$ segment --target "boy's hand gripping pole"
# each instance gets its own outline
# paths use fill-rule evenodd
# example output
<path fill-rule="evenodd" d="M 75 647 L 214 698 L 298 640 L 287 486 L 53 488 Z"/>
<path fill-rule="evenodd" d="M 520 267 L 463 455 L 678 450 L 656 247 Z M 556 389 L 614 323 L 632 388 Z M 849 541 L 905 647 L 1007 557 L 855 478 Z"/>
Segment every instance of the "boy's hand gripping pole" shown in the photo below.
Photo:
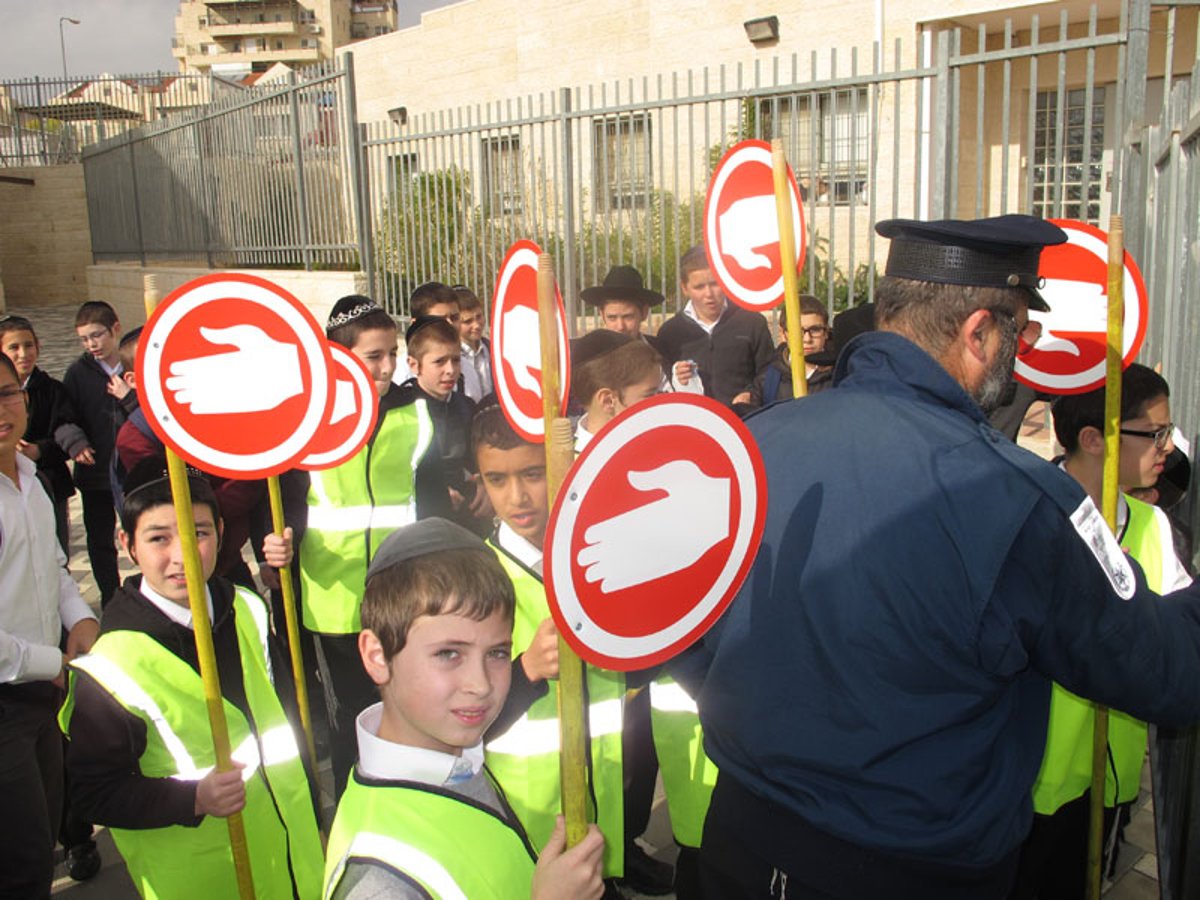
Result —
<path fill-rule="evenodd" d="M 1124 289 L 1124 260 L 1123 223 L 1121 215 L 1111 215 L 1108 237 L 1108 293 L 1104 431 L 1105 449 L 1102 496 L 1102 514 L 1110 530 L 1116 533 L 1119 490 L 1119 455 L 1123 349 Z M 1092 776 L 1090 792 L 1088 858 L 1088 898 L 1099 900 L 1103 879 L 1102 867 L 1103 851 L 1103 822 L 1108 754 L 1108 707 L 1095 704 L 1092 756 Z"/>
<path fill-rule="evenodd" d="M 561 799 L 567 832 L 567 847 L 574 846 L 587 835 L 587 750 L 583 696 L 584 666 L 577 654 L 560 635 L 558 641 L 559 653 L 558 704 L 560 728 Z M 558 331 L 555 280 L 552 256 L 543 252 L 539 255 L 537 277 L 543 405 L 547 475 L 548 504 L 552 507 L 559 488 L 574 461 L 573 437 L 569 420 L 561 416 L 559 405 L 561 379 L 558 367 Z"/>
<path fill-rule="evenodd" d="M 201 565 L 186 467 L 181 459 L 169 448 L 165 448 L 171 489 L 183 553 L 183 560 L 199 666 L 212 735 L 217 772 L 232 771 L 231 749 L 206 599 L 205 581 Z M 245 832 L 240 812 L 226 818 L 239 893 L 242 900 L 254 900 L 255 893 Z M 144 302 L 147 318 L 152 314 L 159 301 L 156 276 L 147 274 L 144 278 Z"/>
<path fill-rule="evenodd" d="M 793 397 L 807 396 L 806 366 L 804 356 L 798 288 L 798 276 L 795 263 L 796 255 L 791 202 L 792 198 L 787 175 L 788 169 L 782 138 L 777 137 L 771 141 L 773 182 L 780 239 L 779 245 L 781 266 L 784 289 L 784 304 L 787 320 L 787 338 L 792 380 Z"/>

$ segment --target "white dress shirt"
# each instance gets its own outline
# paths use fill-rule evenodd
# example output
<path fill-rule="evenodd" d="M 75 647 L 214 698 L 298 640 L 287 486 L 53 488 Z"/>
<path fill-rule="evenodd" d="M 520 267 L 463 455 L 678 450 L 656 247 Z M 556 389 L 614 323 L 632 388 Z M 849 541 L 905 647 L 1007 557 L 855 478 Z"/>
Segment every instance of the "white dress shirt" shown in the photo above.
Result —
<path fill-rule="evenodd" d="M 67 563 L 57 539 L 53 506 L 37 477 L 35 464 L 19 452 L 16 456 L 19 484 L 0 474 L 0 683 L 18 683 L 54 679 L 61 670 L 64 660 L 59 647 L 61 627 L 69 630 L 85 618 L 95 618 L 66 568 Z"/>
<path fill-rule="evenodd" d="M 193 618 L 190 605 L 181 605 L 166 597 L 150 586 L 143 575 L 139 588 L 140 593 L 169 619 L 174 623 L 193 630 Z M 206 583 L 205 592 L 209 622 L 212 623 L 214 613 L 211 592 Z"/>
<path fill-rule="evenodd" d="M 478 349 L 473 349 L 465 342 L 461 343 L 461 372 L 463 379 L 463 393 L 471 399 L 477 402 L 494 390 L 491 368 L 490 352 L 487 345 L 481 341 Z"/>
<path fill-rule="evenodd" d="M 503 521 L 497 530 L 497 541 L 501 547 L 520 563 L 540 577 L 542 575 L 543 555 L 542 550 L 517 533 Z"/>
<path fill-rule="evenodd" d="M 379 737 L 383 708 L 381 701 L 368 707 L 356 718 L 356 730 L 359 754 L 359 767 L 363 774 L 374 779 L 411 781 L 438 786 L 451 785 L 465 781 L 479 772 L 484 764 L 483 742 L 462 750 L 461 756 L 392 742 Z"/>

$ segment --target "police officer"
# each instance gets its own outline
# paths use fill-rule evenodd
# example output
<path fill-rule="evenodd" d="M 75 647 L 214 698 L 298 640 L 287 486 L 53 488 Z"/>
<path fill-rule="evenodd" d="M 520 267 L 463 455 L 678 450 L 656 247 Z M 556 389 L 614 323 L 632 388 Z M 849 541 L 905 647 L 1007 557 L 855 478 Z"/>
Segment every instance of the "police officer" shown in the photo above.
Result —
<path fill-rule="evenodd" d="M 1039 251 L 1066 238 L 1056 226 L 1025 215 L 972 221 L 886 221 L 876 231 L 892 240 L 885 277 L 876 292 L 878 330 L 852 340 L 834 370 L 835 388 L 800 403 L 776 405 L 747 420 L 764 456 L 770 497 L 762 548 L 742 592 L 707 643 L 712 658 L 699 700 L 707 751 L 720 770 L 701 847 L 702 878 L 711 897 L 1004 898 L 1031 818 L 1031 789 L 1044 747 L 1051 679 L 1079 694 L 1155 722 L 1185 722 L 1200 719 L 1200 592 L 1193 587 L 1160 601 L 1120 550 L 1091 500 L 1069 476 L 1007 441 L 987 423 L 986 412 L 1007 385 L 1017 351 L 1037 340 L 1028 310 L 1048 310 L 1037 290 Z"/>

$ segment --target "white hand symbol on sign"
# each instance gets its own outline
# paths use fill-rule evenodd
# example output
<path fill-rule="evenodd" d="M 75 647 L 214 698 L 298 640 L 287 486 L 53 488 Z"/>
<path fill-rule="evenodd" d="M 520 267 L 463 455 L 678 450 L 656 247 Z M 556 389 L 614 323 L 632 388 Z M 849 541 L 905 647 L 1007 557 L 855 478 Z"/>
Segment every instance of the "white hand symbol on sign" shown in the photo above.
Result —
<path fill-rule="evenodd" d="M 732 257 L 740 267 L 747 270 L 771 267 L 771 262 L 768 257 L 755 251 L 755 248 L 780 243 L 780 238 L 775 199 L 774 195 L 761 195 L 735 201 L 718 219 L 721 253 Z"/>
<path fill-rule="evenodd" d="M 584 533 L 585 546 L 578 554 L 577 563 L 585 568 L 584 578 L 590 583 L 600 582 L 601 592 L 609 593 L 657 579 L 685 569 L 728 535 L 731 498 L 730 479 L 706 476 L 691 460 L 675 460 L 648 472 L 631 471 L 627 473 L 629 484 L 639 491 L 665 491 L 667 496 L 590 526 Z"/>
<path fill-rule="evenodd" d="M 538 313 L 529 307 L 515 306 L 503 314 L 504 348 L 505 358 L 513 370 L 516 385 L 541 397 L 541 376 L 540 335 Z"/>
<path fill-rule="evenodd" d="M 1052 300 L 1050 312 L 1030 311 L 1030 318 L 1042 322 L 1043 334 L 1035 346 L 1038 350 L 1050 352 L 1064 352 L 1076 356 L 1082 355 L 1079 346 L 1072 340 L 1058 336 L 1062 333 L 1097 333 L 1102 335 L 1107 332 L 1107 298 L 1101 285 L 1091 282 L 1060 279 L 1047 279 L 1041 291 Z"/>
<path fill-rule="evenodd" d="M 200 415 L 255 412 L 273 409 L 286 400 L 301 393 L 303 389 L 298 346 L 274 340 L 257 326 L 244 324 L 221 328 L 200 327 L 200 334 L 212 344 L 233 346 L 237 350 L 172 363 L 165 387 L 174 392 L 176 402 L 190 406 L 193 414 Z"/>

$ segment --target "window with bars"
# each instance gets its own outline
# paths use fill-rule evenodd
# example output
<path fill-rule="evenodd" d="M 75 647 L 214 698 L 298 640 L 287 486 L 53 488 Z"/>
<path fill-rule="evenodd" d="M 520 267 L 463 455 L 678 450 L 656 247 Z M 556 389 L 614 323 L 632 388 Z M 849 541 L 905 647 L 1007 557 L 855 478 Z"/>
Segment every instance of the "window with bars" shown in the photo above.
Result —
<path fill-rule="evenodd" d="M 869 173 L 870 125 L 868 89 L 853 88 L 766 99 L 760 102 L 762 134 L 782 136 L 789 161 L 795 173 L 805 203 L 815 192 L 815 202 L 822 204 L 848 205 L 853 198 L 857 202 L 864 201 Z"/>
<path fill-rule="evenodd" d="M 518 215 L 523 211 L 523 170 L 519 134 L 506 134 L 483 138 L 481 143 L 482 171 L 482 191 L 486 214 L 491 216 Z"/>
<path fill-rule="evenodd" d="M 651 123 L 648 113 L 630 113 L 593 119 L 594 192 L 600 210 L 642 207 L 647 203 L 652 184 Z"/>
<path fill-rule="evenodd" d="M 1053 90 L 1038 92 L 1033 145 L 1033 213 L 1045 217 L 1061 217 L 1080 220 L 1098 225 L 1100 220 L 1105 136 L 1105 89 L 1095 86 L 1091 108 L 1087 108 L 1085 88 L 1068 90 L 1063 98 L 1061 123 L 1058 92 Z M 1061 157 L 1058 149 L 1061 136 Z"/>

